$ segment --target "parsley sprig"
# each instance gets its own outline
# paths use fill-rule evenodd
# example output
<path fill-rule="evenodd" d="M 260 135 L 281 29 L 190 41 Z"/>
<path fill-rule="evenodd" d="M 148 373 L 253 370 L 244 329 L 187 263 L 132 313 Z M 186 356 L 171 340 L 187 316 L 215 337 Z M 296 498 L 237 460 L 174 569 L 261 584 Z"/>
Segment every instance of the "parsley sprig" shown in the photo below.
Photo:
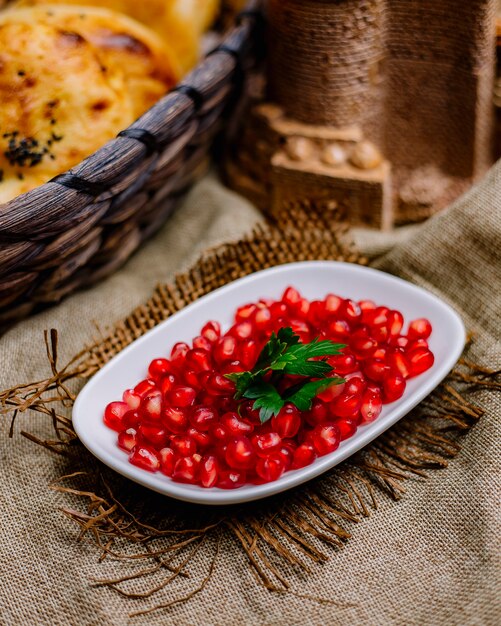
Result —
<path fill-rule="evenodd" d="M 339 354 L 344 345 L 317 338 L 306 344 L 302 344 L 298 335 L 290 327 L 280 328 L 277 334 L 273 333 L 263 348 L 252 371 L 226 374 L 227 378 L 236 384 L 236 392 L 234 397 L 237 401 L 243 398 L 254 400 L 253 408 L 259 411 L 261 423 L 265 422 L 277 415 L 287 402 L 294 404 L 302 412 L 310 409 L 315 396 L 332 385 L 346 382 L 342 378 L 326 376 L 334 369 L 324 360 L 317 360 L 325 357 Z M 303 377 L 304 378 L 282 392 L 278 391 L 281 382 L 286 375 Z"/>

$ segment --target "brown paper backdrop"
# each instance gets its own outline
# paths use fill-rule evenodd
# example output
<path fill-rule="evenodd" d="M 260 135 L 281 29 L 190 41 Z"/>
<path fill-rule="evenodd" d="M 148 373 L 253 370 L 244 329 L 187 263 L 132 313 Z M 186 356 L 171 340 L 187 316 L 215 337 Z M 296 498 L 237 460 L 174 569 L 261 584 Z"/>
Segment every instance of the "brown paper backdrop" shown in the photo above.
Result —
<path fill-rule="evenodd" d="M 497 441 L 501 411 L 499 397 L 480 391 L 475 399 L 483 403 L 488 412 L 463 441 L 463 450 L 444 471 L 431 472 L 429 479 L 413 481 L 401 503 L 381 500 L 379 512 L 356 526 L 349 544 L 307 575 L 295 575 L 293 587 L 297 592 L 338 600 L 342 606 L 326 605 L 297 597 L 272 594 L 257 586 L 241 552 L 224 543 L 216 571 L 206 589 L 187 603 L 141 618 L 127 618 L 129 612 L 147 605 L 123 599 L 108 589 L 90 587 L 89 578 L 120 573 L 120 563 L 97 564 L 96 550 L 88 543 L 75 543 L 76 529 L 56 508 L 69 505 L 67 496 L 49 491 L 45 485 L 68 470 L 65 462 L 18 436 L 8 440 L 8 424 L 3 424 L 0 452 L 1 515 L 0 520 L 0 622 L 6 624 L 146 625 L 167 624 L 404 624 L 408 625 L 495 624 L 501 608 L 496 595 L 500 585 L 499 552 L 500 519 L 499 515 L 500 467 Z M 61 359 L 62 363 L 91 338 L 93 318 L 104 324 L 120 318 L 150 294 L 156 282 L 169 280 L 174 272 L 187 267 L 203 248 L 244 233 L 259 219 L 253 208 L 209 179 L 202 182 L 168 226 L 118 274 L 93 290 L 73 296 L 63 304 L 19 325 L 0 340 L 0 388 L 46 376 L 48 369 L 40 338 L 45 328 L 57 327 L 61 335 Z M 410 238 L 377 264 L 441 294 L 462 313 L 468 326 L 478 332 L 473 354 L 477 361 L 495 368 L 501 365 L 499 322 L 500 301 L 501 167 L 497 165 L 486 180 L 446 213 L 399 237 Z M 357 231 L 357 241 L 371 254 L 387 248 L 392 242 Z M 27 427 L 45 437 L 51 432 L 44 419 L 23 417 L 15 428 Z M 202 579 L 207 571 L 207 562 L 196 562 L 192 574 Z M 181 594 L 177 583 L 167 589 L 162 599 L 170 600 Z"/>

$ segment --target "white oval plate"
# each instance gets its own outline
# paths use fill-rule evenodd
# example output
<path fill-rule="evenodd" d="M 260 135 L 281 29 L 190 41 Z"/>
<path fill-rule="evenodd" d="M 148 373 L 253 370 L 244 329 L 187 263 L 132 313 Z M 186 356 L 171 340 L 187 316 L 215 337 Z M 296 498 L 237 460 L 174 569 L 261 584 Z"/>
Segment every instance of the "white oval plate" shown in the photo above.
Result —
<path fill-rule="evenodd" d="M 427 291 L 391 275 L 353 264 L 326 261 L 293 263 L 262 271 L 229 284 L 200 299 L 157 326 L 118 354 L 89 381 L 78 396 L 73 409 L 73 425 L 81 441 L 95 456 L 114 470 L 144 486 L 177 499 L 197 503 L 216 505 L 247 502 L 270 496 L 301 484 L 327 471 L 366 445 L 404 416 L 433 390 L 453 368 L 465 345 L 465 330 L 461 319 L 451 307 Z M 434 329 L 428 344 L 436 357 L 433 367 L 422 375 L 409 381 L 403 397 L 394 403 L 385 406 L 377 420 L 358 429 L 354 436 L 342 442 L 336 451 L 320 458 L 307 467 L 286 472 L 278 481 L 260 485 L 246 485 L 233 491 L 177 483 L 161 473 L 153 474 L 129 464 L 127 456 L 116 444 L 117 434 L 105 426 L 102 419 L 104 408 L 109 402 L 121 399 L 123 390 L 134 386 L 146 376 L 148 364 L 152 359 L 169 354 L 172 345 L 180 340 L 190 343 L 208 319 L 218 320 L 225 331 L 231 324 L 232 316 L 238 306 L 263 298 L 279 298 L 288 285 L 296 287 L 307 299 L 323 299 L 329 292 L 355 300 L 368 299 L 402 312 L 407 323 L 413 319 L 427 317 Z"/>

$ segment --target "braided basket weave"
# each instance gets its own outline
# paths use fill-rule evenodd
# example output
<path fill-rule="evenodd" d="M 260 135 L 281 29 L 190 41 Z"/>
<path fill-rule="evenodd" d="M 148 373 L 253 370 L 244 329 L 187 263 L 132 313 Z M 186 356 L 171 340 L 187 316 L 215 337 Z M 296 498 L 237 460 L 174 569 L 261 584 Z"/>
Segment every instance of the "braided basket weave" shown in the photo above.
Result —
<path fill-rule="evenodd" d="M 246 72 L 252 67 L 261 38 L 257 27 L 260 21 L 259 2 L 251 1 L 240 15 L 222 43 L 212 52 L 174 89 L 127 129 L 71 170 L 0 207 L 0 327 L 14 322 L 41 307 L 56 302 L 76 289 L 93 283 L 110 274 L 123 264 L 145 239 L 152 235 L 167 219 L 184 193 L 205 169 L 210 148 L 225 119 L 233 110 L 243 86 Z"/>

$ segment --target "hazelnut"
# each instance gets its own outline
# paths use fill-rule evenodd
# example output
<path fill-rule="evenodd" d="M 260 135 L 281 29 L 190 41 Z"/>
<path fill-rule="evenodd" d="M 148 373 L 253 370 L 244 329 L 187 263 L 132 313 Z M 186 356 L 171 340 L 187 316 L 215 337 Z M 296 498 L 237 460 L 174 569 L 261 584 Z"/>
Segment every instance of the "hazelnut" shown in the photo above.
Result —
<path fill-rule="evenodd" d="M 363 141 L 355 145 L 350 155 L 350 161 L 355 167 L 366 170 L 373 169 L 379 166 L 383 162 L 383 158 L 377 147 L 372 143 L 368 141 Z"/>
<path fill-rule="evenodd" d="M 313 156 L 315 149 L 315 147 L 312 141 L 303 137 L 290 137 L 287 141 L 285 148 L 288 155 L 292 160 L 301 161 L 307 160 Z"/>
<path fill-rule="evenodd" d="M 325 164 L 332 167 L 339 166 L 346 162 L 346 153 L 344 149 L 340 145 L 336 143 L 332 143 L 327 145 L 322 152 L 321 157 L 321 161 Z"/>

